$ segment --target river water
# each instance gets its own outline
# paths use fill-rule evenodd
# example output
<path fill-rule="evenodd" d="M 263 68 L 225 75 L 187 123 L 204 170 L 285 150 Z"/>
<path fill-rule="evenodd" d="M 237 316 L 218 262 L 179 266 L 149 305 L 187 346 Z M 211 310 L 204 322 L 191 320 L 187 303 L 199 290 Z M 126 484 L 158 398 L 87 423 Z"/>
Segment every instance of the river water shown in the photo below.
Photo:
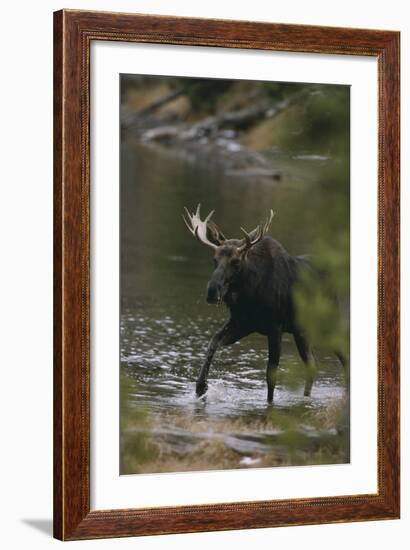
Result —
<path fill-rule="evenodd" d="M 206 284 L 212 272 L 212 252 L 193 238 L 184 225 L 181 214 L 185 205 L 192 211 L 200 201 L 203 215 L 215 208 L 214 219 L 228 237 L 240 236 L 240 225 L 251 230 L 272 208 L 276 213 L 270 232 L 291 254 L 308 254 L 317 234 L 317 220 L 325 209 L 332 209 L 332 189 L 319 193 L 312 182 L 329 172 L 329 167 L 337 167 L 337 160 L 301 151 L 285 154 L 271 150 L 280 179 L 231 176 L 218 164 L 129 140 L 124 140 L 121 150 L 121 322 L 120 330 L 121 372 L 128 378 L 129 406 L 146 410 L 153 422 L 150 435 L 157 442 L 166 446 L 167 452 L 186 459 L 185 469 L 189 469 L 189 454 L 195 445 L 217 435 L 234 454 L 233 467 L 257 465 L 261 455 L 271 449 L 265 438 L 272 434 L 265 430 L 263 439 L 252 426 L 252 420 L 265 419 L 270 410 L 266 402 L 265 372 L 267 359 L 267 345 L 265 337 L 253 335 L 217 353 L 209 373 L 209 390 L 204 400 L 195 397 L 195 380 L 205 356 L 207 344 L 212 335 L 228 316 L 226 308 L 208 305 L 205 300 Z M 343 370 L 335 358 L 318 350 L 316 354 L 318 373 L 310 398 L 303 397 L 304 370 L 291 337 L 285 334 L 273 409 L 285 411 L 291 418 L 293 409 L 299 418 L 304 411 L 314 410 L 323 411 L 345 396 L 345 382 Z M 144 471 L 162 471 L 157 461 L 155 465 L 145 467 Z M 241 423 L 249 428 L 241 430 Z M 340 454 L 334 461 L 341 461 Z"/>

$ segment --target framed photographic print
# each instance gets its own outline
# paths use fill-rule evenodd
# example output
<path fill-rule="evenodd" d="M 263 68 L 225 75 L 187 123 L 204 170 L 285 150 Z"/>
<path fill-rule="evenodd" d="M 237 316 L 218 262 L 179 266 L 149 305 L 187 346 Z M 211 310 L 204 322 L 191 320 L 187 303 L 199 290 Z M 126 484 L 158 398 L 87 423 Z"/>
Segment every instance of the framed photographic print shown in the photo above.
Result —
<path fill-rule="evenodd" d="M 58 539 L 67 540 L 399 518 L 399 36 L 397 32 L 64 10 L 54 13 L 54 198 L 54 317 L 54 533 Z"/>

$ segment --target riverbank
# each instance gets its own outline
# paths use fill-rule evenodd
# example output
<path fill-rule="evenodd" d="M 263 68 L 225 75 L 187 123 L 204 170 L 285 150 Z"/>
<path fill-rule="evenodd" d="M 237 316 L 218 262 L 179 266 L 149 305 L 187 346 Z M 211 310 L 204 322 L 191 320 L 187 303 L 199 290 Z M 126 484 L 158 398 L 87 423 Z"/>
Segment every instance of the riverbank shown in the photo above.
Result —
<path fill-rule="evenodd" d="M 317 117 L 321 126 L 325 126 L 328 114 L 329 87 L 319 88 L 315 85 L 295 85 L 291 88 L 284 84 L 247 81 L 225 81 L 214 90 L 205 86 L 205 92 L 199 92 L 200 86 L 192 88 L 194 79 L 186 79 L 190 84 L 186 84 L 184 80 L 168 77 L 135 77 L 124 85 L 121 113 L 121 127 L 123 136 L 136 138 L 142 142 L 171 150 L 176 154 L 191 155 L 196 160 L 215 163 L 222 167 L 228 175 L 262 178 L 278 183 L 284 176 L 275 163 L 275 154 L 279 150 L 295 148 L 295 154 L 302 155 L 313 160 L 326 160 L 332 152 L 332 140 L 314 139 L 307 140 L 305 135 L 311 132 Z"/>
<path fill-rule="evenodd" d="M 180 416 L 166 413 L 144 418 L 143 422 L 132 418 L 121 435 L 125 440 L 123 449 L 130 448 L 132 452 L 122 452 L 122 473 L 152 473 L 198 471 L 210 470 L 347 463 L 349 459 L 348 441 L 344 417 L 346 406 L 345 397 L 334 401 L 329 407 L 318 409 L 309 409 L 302 406 L 299 411 L 293 411 L 290 417 L 285 410 L 267 409 L 266 417 L 228 418 L 201 418 L 191 415 Z M 136 453 L 132 444 L 133 438 L 139 443 L 144 442 L 144 452 Z"/>

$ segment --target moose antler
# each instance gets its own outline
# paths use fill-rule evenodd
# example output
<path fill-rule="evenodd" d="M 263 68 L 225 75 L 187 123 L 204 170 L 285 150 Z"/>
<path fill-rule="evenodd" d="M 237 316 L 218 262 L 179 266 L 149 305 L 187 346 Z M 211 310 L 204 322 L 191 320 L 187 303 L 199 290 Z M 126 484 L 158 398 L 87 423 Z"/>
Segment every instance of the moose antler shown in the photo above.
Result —
<path fill-rule="evenodd" d="M 188 228 L 193 235 L 204 244 L 209 246 L 214 249 L 219 248 L 215 244 L 208 240 L 207 235 L 207 225 L 210 219 L 214 212 L 213 209 L 203 221 L 200 218 L 200 204 L 198 204 L 197 209 L 195 213 L 191 214 L 185 206 L 186 213 L 188 217 L 190 224 L 183 215 L 182 217 L 185 223 Z"/>
<path fill-rule="evenodd" d="M 209 231 L 213 240 L 219 245 L 223 244 L 227 239 L 225 236 L 216 224 L 211 219 L 209 222 L 208 220 L 207 228 Z"/>
<path fill-rule="evenodd" d="M 246 253 L 248 250 L 262 239 L 268 231 L 274 215 L 274 214 L 271 208 L 270 213 L 265 222 L 262 226 L 258 225 L 254 230 L 249 233 L 243 228 L 241 226 L 241 230 L 245 235 L 244 241 L 242 245 L 238 249 L 238 253 L 242 254 Z"/>

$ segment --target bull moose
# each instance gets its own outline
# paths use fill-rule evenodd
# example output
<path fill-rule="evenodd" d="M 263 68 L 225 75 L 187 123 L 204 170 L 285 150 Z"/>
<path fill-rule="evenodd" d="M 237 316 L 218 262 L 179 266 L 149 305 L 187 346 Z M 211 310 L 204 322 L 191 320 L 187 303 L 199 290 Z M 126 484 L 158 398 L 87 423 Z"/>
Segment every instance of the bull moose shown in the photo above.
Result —
<path fill-rule="evenodd" d="M 212 359 L 218 347 L 231 345 L 252 333 L 258 333 L 268 337 L 268 360 L 266 376 L 268 403 L 273 401 L 277 370 L 281 353 L 281 341 L 283 333 L 291 333 L 301 358 L 306 367 L 304 396 L 310 395 L 313 382 L 314 359 L 309 342 L 297 322 L 293 297 L 293 287 L 303 271 L 310 268 L 309 260 L 302 256 L 293 256 L 287 253 L 283 246 L 267 234 L 274 215 L 271 209 L 265 222 L 249 232 L 241 228 L 244 237 L 240 239 L 227 239 L 211 219 L 213 211 L 202 221 L 200 217 L 200 204 L 194 214 L 185 209 L 188 219 L 183 218 L 188 229 L 200 241 L 214 250 L 214 270 L 207 286 L 207 303 L 212 304 L 224 304 L 230 309 L 230 317 L 214 335 L 209 343 L 206 359 L 200 371 L 196 384 L 196 395 L 201 396 L 207 392 L 207 378 Z M 340 360 L 344 363 L 342 356 L 338 354 Z"/>

